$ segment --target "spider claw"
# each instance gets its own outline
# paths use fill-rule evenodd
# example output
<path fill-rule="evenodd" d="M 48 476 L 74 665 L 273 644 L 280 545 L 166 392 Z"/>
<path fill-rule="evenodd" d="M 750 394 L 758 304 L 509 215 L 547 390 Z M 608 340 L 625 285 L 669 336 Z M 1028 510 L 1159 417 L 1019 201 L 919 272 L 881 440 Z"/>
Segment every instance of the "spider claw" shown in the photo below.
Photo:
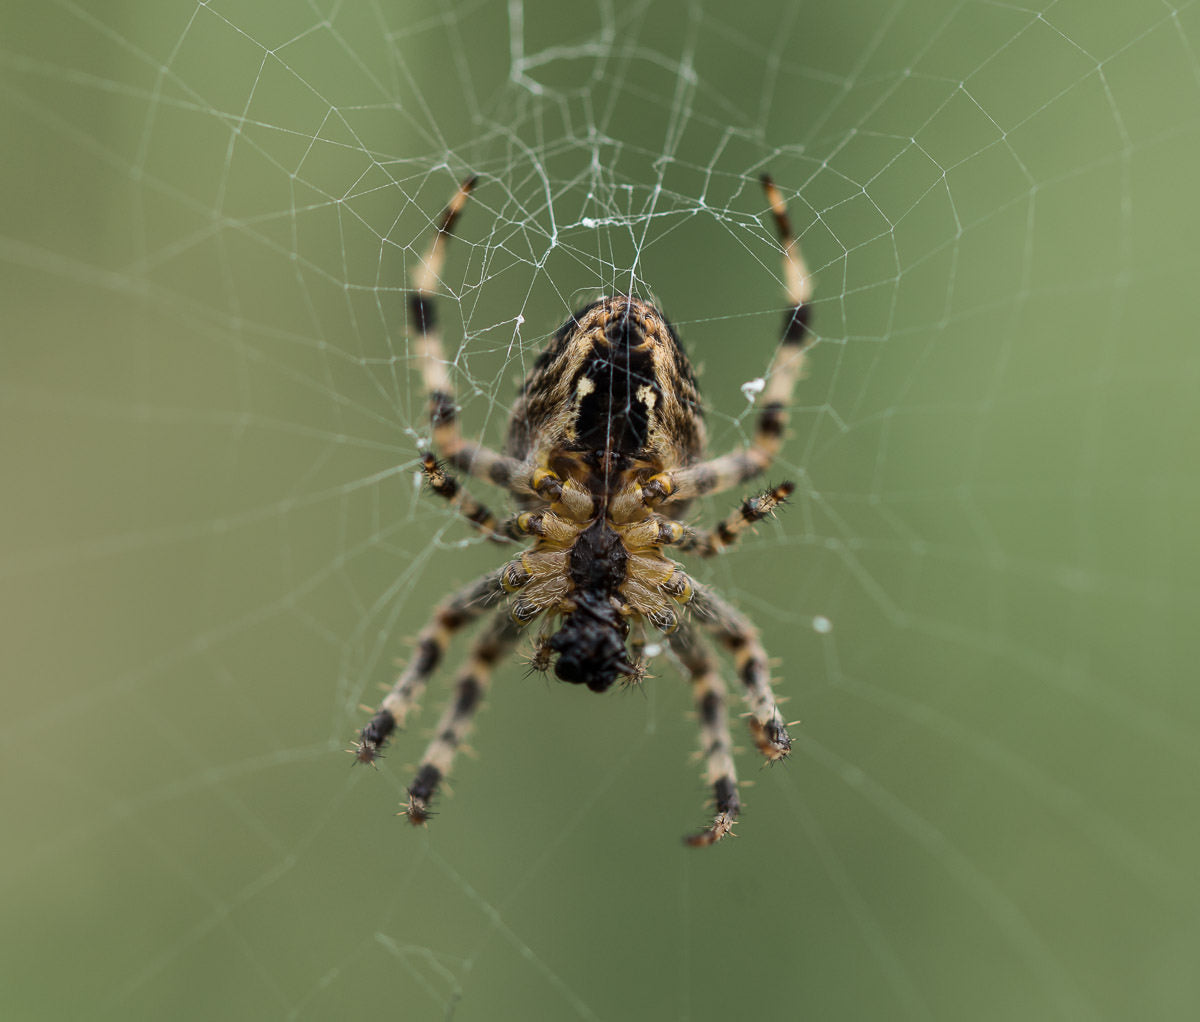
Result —
<path fill-rule="evenodd" d="M 382 751 L 388 740 L 397 727 L 397 719 L 387 710 L 381 708 L 361 730 L 352 750 L 355 754 L 357 763 L 373 763 L 382 756 Z"/>
<path fill-rule="evenodd" d="M 750 729 L 757 748 L 770 764 L 789 757 L 792 741 L 785 725 L 774 717 L 764 725 L 752 716 L 750 723 Z"/>
<path fill-rule="evenodd" d="M 397 815 L 406 816 L 410 823 L 414 826 L 425 826 L 433 814 L 424 803 L 422 803 L 417 800 L 410 800 Z"/>
<path fill-rule="evenodd" d="M 640 688 L 648 677 L 652 677 L 648 672 L 648 668 L 644 661 L 638 661 L 634 666 L 634 670 L 630 672 L 623 672 L 627 675 L 621 684 L 625 688 Z"/>
<path fill-rule="evenodd" d="M 706 847 L 716 843 L 726 836 L 738 836 L 732 831 L 736 820 L 736 814 L 727 811 L 718 814 L 714 817 L 713 822 L 709 827 L 697 833 L 685 836 L 684 843 L 691 847 Z"/>
<path fill-rule="evenodd" d="M 615 666 L 617 671 L 630 679 L 630 683 L 640 683 L 646 675 L 647 667 L 643 661 L 630 662 L 629 660 L 625 660 Z"/>
<path fill-rule="evenodd" d="M 346 751 L 355 755 L 355 764 L 365 764 L 376 766 L 378 759 L 383 758 L 379 749 L 364 742 L 355 742 L 352 747 L 346 750 Z"/>
<path fill-rule="evenodd" d="M 425 826 L 435 814 L 430 808 L 428 800 L 419 796 L 410 794 L 409 801 L 402 805 L 402 809 L 397 815 L 406 817 L 413 826 Z"/>

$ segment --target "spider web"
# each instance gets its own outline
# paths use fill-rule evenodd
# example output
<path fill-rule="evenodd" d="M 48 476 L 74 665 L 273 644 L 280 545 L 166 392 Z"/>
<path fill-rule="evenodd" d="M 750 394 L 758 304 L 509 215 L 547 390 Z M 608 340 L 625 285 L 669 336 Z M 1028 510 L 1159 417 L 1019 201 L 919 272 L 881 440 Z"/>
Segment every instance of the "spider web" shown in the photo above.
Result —
<path fill-rule="evenodd" d="M 1200 154 L 1200 13 L 1193 2 L 887 3 L 533 2 L 243 4 L 189 0 L 95 4 L 58 0 L 6 4 L 0 67 L 6 146 L 3 224 L 4 636 L 5 956 L 0 994 L 4 1017 L 721 1018 L 748 1011 L 819 1018 L 1183 1018 L 1196 1002 L 1197 910 L 1197 641 L 1195 243 L 1200 217 L 1191 177 Z M 780 183 L 817 285 L 815 347 L 776 477 L 798 482 L 792 506 L 698 575 L 755 617 L 798 726 L 791 763 L 766 772 L 739 754 L 748 807 L 736 839 L 699 855 L 677 841 L 704 818 L 687 688 L 661 660 L 642 692 L 599 698 L 504 667 L 431 829 L 416 833 L 393 817 L 446 687 L 435 679 L 423 714 L 377 771 L 352 769 L 343 751 L 435 600 L 499 558 L 413 479 L 428 432 L 404 308 L 409 275 L 457 181 L 479 174 L 438 297 L 466 432 L 498 442 L 520 377 L 568 311 L 614 290 L 655 299 L 674 321 L 701 371 L 713 451 L 747 441 L 784 306 L 778 245 L 756 179 L 766 170 Z M 738 494 L 702 504 L 697 522 L 724 515 Z"/>

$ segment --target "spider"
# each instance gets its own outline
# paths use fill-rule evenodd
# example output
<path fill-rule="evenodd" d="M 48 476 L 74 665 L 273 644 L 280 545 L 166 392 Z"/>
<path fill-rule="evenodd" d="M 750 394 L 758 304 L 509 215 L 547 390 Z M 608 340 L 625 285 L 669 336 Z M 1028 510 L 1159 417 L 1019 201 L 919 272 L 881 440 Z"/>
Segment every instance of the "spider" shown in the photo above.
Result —
<path fill-rule="evenodd" d="M 568 318 L 534 364 L 513 407 L 504 454 L 462 436 L 433 302 L 450 237 L 477 179 L 460 184 L 413 279 L 409 310 L 415 349 L 429 400 L 432 440 L 443 460 L 423 451 L 422 468 L 431 489 L 491 540 L 529 545 L 505 564 L 443 600 L 419 634 L 414 655 L 354 744 L 357 762 L 374 762 L 395 730 L 404 725 L 456 633 L 504 600 L 472 647 L 408 792 L 405 814 L 414 825 L 426 823 L 431 803 L 470 729 L 497 662 L 512 649 L 522 629 L 541 618 L 530 664 L 595 692 L 606 692 L 618 679 L 642 680 L 647 626 L 662 633 L 690 679 L 699 719 L 706 780 L 716 803 L 711 824 L 684 839 L 692 846 L 710 846 L 731 832 L 741 809 L 728 720 L 726 687 L 705 631 L 733 656 L 754 743 L 769 763 L 786 758 L 792 743 L 772 692 L 766 652 L 750 619 L 711 590 L 696 584 L 665 550 L 710 557 L 733 546 L 743 531 L 774 512 L 794 489 L 787 481 L 747 500 L 711 530 L 679 522 L 693 498 L 737 487 L 768 469 L 782 444 L 791 396 L 809 346 L 810 277 L 793 235 L 782 195 L 768 175 L 760 179 L 781 241 L 788 308 L 753 437 L 747 447 L 704 461 L 705 429 L 695 376 L 674 329 L 653 304 L 624 294 L 599 299 Z M 517 511 L 501 521 L 460 486 L 447 466 L 505 489 L 515 497 Z"/>

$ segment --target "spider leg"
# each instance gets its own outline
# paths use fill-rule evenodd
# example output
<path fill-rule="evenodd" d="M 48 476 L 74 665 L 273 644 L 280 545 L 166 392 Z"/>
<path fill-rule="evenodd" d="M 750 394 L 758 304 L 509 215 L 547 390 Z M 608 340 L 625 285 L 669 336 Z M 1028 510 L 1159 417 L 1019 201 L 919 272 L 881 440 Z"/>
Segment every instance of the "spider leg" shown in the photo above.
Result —
<path fill-rule="evenodd" d="M 425 823 L 431 815 L 429 805 L 440 783 L 450 770 L 456 753 L 469 731 L 489 684 L 495 663 L 512 648 L 518 636 L 518 628 L 505 611 L 494 616 L 488 627 L 474 642 L 466 662 L 457 678 L 454 695 L 440 719 L 435 736 L 427 747 L 415 777 L 408 789 L 409 799 L 404 811 L 415 826 Z"/>
<path fill-rule="evenodd" d="M 669 639 L 672 648 L 679 658 L 692 682 L 694 700 L 699 717 L 702 754 L 705 761 L 705 782 L 713 789 L 716 812 L 711 824 L 705 829 L 686 837 L 684 842 L 693 847 L 703 847 L 713 844 L 731 832 L 741 810 L 728 721 L 726 689 L 710 647 L 689 625 L 683 625 Z"/>
<path fill-rule="evenodd" d="M 756 746 L 769 762 L 787 757 L 791 748 L 791 741 L 771 687 L 767 656 L 756 629 L 745 615 L 709 590 L 696 590 L 693 602 L 698 622 L 733 654 L 738 675 L 744 687 L 744 697 L 750 710 L 750 729 Z"/>
<path fill-rule="evenodd" d="M 746 529 L 765 518 L 773 515 L 778 506 L 784 503 L 794 489 L 794 483 L 785 482 L 757 496 L 745 499 L 737 509 L 712 529 L 694 529 L 684 526 L 678 531 L 679 539 L 672 544 L 682 551 L 695 554 L 701 557 L 711 557 L 731 547 Z"/>
<path fill-rule="evenodd" d="M 359 739 L 355 744 L 357 762 L 369 763 L 377 759 L 396 727 L 402 727 L 408 714 L 417 703 L 428 681 L 444 654 L 454 634 L 483 614 L 492 600 L 505 592 L 501 582 L 502 570 L 478 579 L 446 599 L 437 607 L 430 621 L 419 634 L 415 653 L 372 718 L 359 732 Z"/>
<path fill-rule="evenodd" d="M 436 317 L 434 291 L 440 281 L 448 242 L 458 218 L 466 204 L 477 179 L 473 176 L 461 184 L 439 219 L 438 230 L 413 277 L 413 291 L 409 298 L 409 318 L 416 336 L 415 347 L 429 401 L 432 431 L 434 444 L 446 459 L 457 468 L 517 493 L 528 494 L 530 469 L 520 460 L 500 454 L 483 445 L 464 439 L 460 431 L 457 407 Z"/>
<path fill-rule="evenodd" d="M 530 533 L 520 528 L 521 514 L 512 515 L 501 521 L 486 507 L 473 498 L 458 482 L 455 478 L 444 471 L 430 451 L 422 454 L 422 469 L 432 491 L 450 503 L 463 517 L 488 538 L 500 543 L 507 543 L 524 538 Z"/>
<path fill-rule="evenodd" d="M 764 174 L 761 180 L 777 229 L 783 251 L 784 282 L 790 307 L 785 314 L 782 339 L 761 398 L 761 407 L 754 436 L 747 447 L 688 467 L 673 473 L 657 487 L 649 487 L 646 495 L 649 503 L 686 501 L 702 494 L 717 493 L 741 484 L 766 470 L 778 454 L 788 421 L 787 407 L 804 364 L 804 355 L 812 340 L 809 327 L 812 280 L 792 230 L 782 195 L 770 177 Z"/>

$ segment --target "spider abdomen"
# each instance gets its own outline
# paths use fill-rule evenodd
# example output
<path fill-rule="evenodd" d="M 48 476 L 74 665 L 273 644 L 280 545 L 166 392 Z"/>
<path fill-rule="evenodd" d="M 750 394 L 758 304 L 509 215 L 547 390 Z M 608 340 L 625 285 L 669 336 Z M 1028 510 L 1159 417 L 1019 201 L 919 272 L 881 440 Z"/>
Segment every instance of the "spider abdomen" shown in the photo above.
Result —
<path fill-rule="evenodd" d="M 619 295 L 601 299 L 573 314 L 556 333 L 526 379 L 511 421 L 508 446 L 513 456 L 524 457 L 533 449 L 552 449 L 564 452 L 603 452 L 609 456 L 658 460 L 664 464 L 685 465 L 699 457 L 704 445 L 704 428 L 699 396 L 690 362 L 672 326 L 653 304 L 633 297 Z"/>
<path fill-rule="evenodd" d="M 661 392 L 654 370 L 653 341 L 647 340 L 642 323 L 626 313 L 609 319 L 602 331 L 596 330 L 589 336 L 592 346 L 575 378 L 576 416 L 573 424 L 574 446 L 581 450 L 636 455 L 645 453 L 651 421 L 661 398 Z"/>

